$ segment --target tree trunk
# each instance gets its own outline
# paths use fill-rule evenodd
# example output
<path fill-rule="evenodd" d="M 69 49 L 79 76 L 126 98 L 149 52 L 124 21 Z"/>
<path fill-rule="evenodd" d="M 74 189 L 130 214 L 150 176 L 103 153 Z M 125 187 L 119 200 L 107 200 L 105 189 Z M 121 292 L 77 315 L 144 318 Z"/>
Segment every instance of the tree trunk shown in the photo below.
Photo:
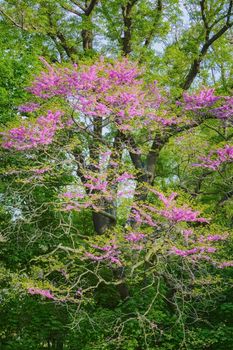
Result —
<path fill-rule="evenodd" d="M 193 63 L 187 76 L 186 76 L 184 84 L 182 85 L 182 89 L 184 90 L 188 90 L 195 78 L 199 72 L 200 69 L 200 65 L 202 60 L 200 57 L 199 59 L 195 59 Z"/>
<path fill-rule="evenodd" d="M 94 228 L 97 234 L 101 235 L 105 233 L 105 231 L 109 229 L 114 226 L 115 226 L 116 222 L 117 221 L 113 219 L 102 214 L 98 212 L 93 212 L 93 214 L 92 215 Z M 109 214 L 115 217 L 115 213 L 114 215 L 115 210 L 111 210 L 111 211 Z M 107 210 L 106 212 L 108 213 Z"/>
<path fill-rule="evenodd" d="M 130 54 L 132 50 L 131 39 L 132 41 L 132 32 L 131 34 L 132 28 L 132 22 L 131 13 L 133 5 L 130 1 L 124 6 L 122 6 L 122 11 L 124 27 L 122 42 L 122 47 L 123 55 L 126 56 Z"/>
<path fill-rule="evenodd" d="M 63 350 L 64 349 L 64 345 L 62 339 L 58 339 L 56 342 L 56 350 Z"/>
<path fill-rule="evenodd" d="M 91 30 L 87 29 L 83 29 L 81 33 L 82 38 L 83 48 L 84 51 L 91 50 L 93 49 L 93 34 Z"/>

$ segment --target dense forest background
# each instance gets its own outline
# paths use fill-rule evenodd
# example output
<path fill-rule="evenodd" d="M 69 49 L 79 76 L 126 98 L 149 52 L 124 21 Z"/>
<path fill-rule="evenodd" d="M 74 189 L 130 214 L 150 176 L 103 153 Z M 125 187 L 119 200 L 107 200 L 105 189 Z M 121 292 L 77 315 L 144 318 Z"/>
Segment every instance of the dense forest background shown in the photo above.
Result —
<path fill-rule="evenodd" d="M 233 55 L 233 1 L 229 0 L 52 0 L 46 1 L 22 0 L 0 1 L 0 117 L 2 138 L 0 174 L 0 349 L 7 350 L 51 349 L 58 350 L 114 350 L 165 350 L 180 349 L 195 350 L 233 350 L 233 286 L 232 238 L 233 218 L 233 125 Z M 62 110 L 64 119 L 53 142 L 31 146 L 33 135 L 42 125 L 34 119 L 50 111 L 53 118 L 57 110 Z M 125 93 L 126 99 L 122 106 L 135 97 L 134 106 L 141 118 L 121 124 L 115 116 L 119 112 L 111 100 L 97 90 L 102 78 L 106 78 L 105 83 L 115 100 Z M 93 102 L 75 108 L 73 102 L 76 97 L 70 78 L 81 70 L 86 86 L 77 96 Z M 23 125 L 30 122 L 27 143 L 7 132 Z M 146 109 L 158 110 L 156 125 L 144 116 Z M 187 214 L 186 219 L 171 219 L 170 204 L 174 214 Z M 218 247 L 214 258 L 203 252 L 212 253 L 216 249 L 206 245 L 215 241 Z M 105 112 L 105 118 L 96 118 L 96 107 Z M 11 136 L 14 142 L 11 146 L 4 144 Z M 50 127 L 53 120 L 40 119 Z M 122 191 L 130 191 L 130 195 L 122 196 Z M 101 181 L 104 173 L 109 183 Z M 142 93 L 138 76 L 143 80 Z M 77 196 L 83 200 L 78 208 Z M 207 220 L 195 217 L 200 213 Z M 39 113 L 33 110 L 39 104 Z M 98 71 L 98 84 L 94 73 Z M 186 209 L 179 213 L 177 207 Z"/>

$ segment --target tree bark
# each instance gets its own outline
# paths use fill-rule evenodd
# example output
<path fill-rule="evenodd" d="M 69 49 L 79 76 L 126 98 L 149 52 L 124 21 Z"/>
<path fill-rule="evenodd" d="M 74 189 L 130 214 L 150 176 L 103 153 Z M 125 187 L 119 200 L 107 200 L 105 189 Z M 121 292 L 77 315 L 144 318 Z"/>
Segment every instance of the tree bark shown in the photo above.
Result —
<path fill-rule="evenodd" d="M 105 233 L 106 231 L 107 230 L 116 225 L 116 220 L 113 218 L 107 217 L 107 216 L 102 214 L 102 213 L 97 212 L 93 212 L 93 214 L 92 215 L 94 228 L 97 234 L 101 235 Z M 116 216 L 115 209 L 114 207 L 112 210 L 106 210 L 106 213 L 110 213 L 114 218 Z"/>
<path fill-rule="evenodd" d="M 81 32 L 82 40 L 82 44 L 84 52 L 85 51 L 94 49 L 93 48 L 93 34 L 92 30 L 84 29 Z"/>
<path fill-rule="evenodd" d="M 139 0 L 129 0 L 126 4 L 121 6 L 122 12 L 124 29 L 123 30 L 122 47 L 123 55 L 126 56 L 130 54 L 132 50 L 132 11 L 133 7 L 136 3 Z"/>
<path fill-rule="evenodd" d="M 128 4 L 126 6 L 122 6 L 122 10 L 124 26 L 124 34 L 122 40 L 122 49 L 124 56 L 126 56 L 130 54 L 132 50 L 131 41 L 131 30 L 132 24 L 131 11 L 132 7 L 130 3 L 126 3 Z"/>

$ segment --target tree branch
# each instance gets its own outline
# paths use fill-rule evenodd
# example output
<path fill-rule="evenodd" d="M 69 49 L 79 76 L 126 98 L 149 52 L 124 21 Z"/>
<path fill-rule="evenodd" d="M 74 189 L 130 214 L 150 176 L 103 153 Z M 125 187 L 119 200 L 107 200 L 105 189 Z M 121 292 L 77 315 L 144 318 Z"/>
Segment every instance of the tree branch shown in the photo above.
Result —
<path fill-rule="evenodd" d="M 96 5 L 97 5 L 98 1 L 99 0 L 91 0 L 90 4 L 89 5 L 85 10 L 86 17 L 87 16 L 89 16 L 93 10 Z"/>
<path fill-rule="evenodd" d="M 213 34 L 211 38 L 207 37 L 206 39 L 207 39 L 202 47 L 198 56 L 193 62 L 186 77 L 184 82 L 181 86 L 182 90 L 186 90 L 189 88 L 199 72 L 200 68 L 200 65 L 203 59 L 207 53 L 210 46 L 217 40 L 221 37 L 222 37 L 225 32 L 233 26 L 233 22 L 230 22 L 231 16 L 232 16 L 232 12 L 233 0 L 230 0 L 228 10 L 226 16 L 225 14 L 226 19 L 227 17 L 225 25 L 214 34 Z M 209 30 L 213 28 L 213 25 L 209 28 Z"/>
<path fill-rule="evenodd" d="M 158 0 L 156 9 L 157 13 L 156 12 L 155 18 L 152 29 L 150 31 L 145 40 L 144 46 L 147 47 L 149 46 L 153 38 L 154 30 L 155 32 L 156 25 L 161 17 L 162 13 L 162 1 L 160 0 Z"/>
<path fill-rule="evenodd" d="M 109 219 L 113 222 L 115 223 L 117 219 L 116 218 L 115 216 L 105 211 L 101 210 L 99 211 L 93 211 L 96 213 L 100 214 L 105 217 Z"/>
<path fill-rule="evenodd" d="M 9 15 L 1 8 L 0 7 L 0 12 L 3 16 L 4 17 L 8 20 L 15 26 L 23 30 L 27 30 L 28 29 L 24 27 L 23 24 L 20 24 L 18 23 Z"/>
<path fill-rule="evenodd" d="M 74 4 L 78 7 L 79 7 L 84 13 L 86 9 L 79 1 L 75 0 L 70 0 L 70 2 Z"/>
<path fill-rule="evenodd" d="M 80 12 L 70 6 L 69 5 L 65 3 L 66 4 L 61 4 L 61 7 L 65 10 L 76 15 L 80 17 L 84 14 Z"/>
<path fill-rule="evenodd" d="M 48 35 L 54 40 L 56 40 L 56 38 L 58 38 L 61 46 L 64 50 L 69 58 L 72 58 L 72 55 L 77 53 L 77 50 L 73 47 L 69 46 L 65 37 L 63 33 L 59 31 L 56 25 L 53 21 L 52 14 L 50 13 L 48 13 L 48 17 L 50 28 L 47 34 Z"/>
<path fill-rule="evenodd" d="M 208 40 L 210 31 L 209 24 L 206 17 L 205 10 L 205 0 L 201 0 L 200 3 L 201 12 L 201 16 L 203 21 L 206 33 L 205 40 L 206 38 L 206 42 Z"/>
<path fill-rule="evenodd" d="M 126 56 L 131 53 L 132 49 L 132 42 L 131 44 L 132 36 L 132 21 L 131 12 L 133 8 L 133 7 L 137 2 L 139 0 L 129 0 L 126 4 L 121 6 L 123 19 L 124 28 L 123 33 L 124 31 L 124 35 L 122 39 L 122 48 L 124 56 Z"/>

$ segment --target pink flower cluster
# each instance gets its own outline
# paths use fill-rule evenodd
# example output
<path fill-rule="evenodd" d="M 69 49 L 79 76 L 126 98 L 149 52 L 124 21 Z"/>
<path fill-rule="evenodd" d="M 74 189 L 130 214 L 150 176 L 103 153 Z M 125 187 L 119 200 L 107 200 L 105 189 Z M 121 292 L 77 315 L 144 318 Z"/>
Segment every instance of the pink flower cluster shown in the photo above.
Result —
<path fill-rule="evenodd" d="M 125 190 L 119 191 L 117 193 L 117 197 L 120 198 L 132 198 L 135 193 L 135 190 L 134 189 L 130 190 L 123 189 Z"/>
<path fill-rule="evenodd" d="M 59 195 L 60 198 L 66 200 L 66 201 L 65 205 L 63 202 L 63 210 L 66 211 L 71 211 L 73 210 L 78 211 L 92 207 L 93 207 L 93 204 L 91 199 L 90 198 L 85 200 L 85 194 L 76 192 L 72 192 L 68 191 Z M 76 201 L 78 200 L 83 200 L 80 202 Z M 68 200 L 68 205 L 67 203 Z"/>
<path fill-rule="evenodd" d="M 135 221 L 136 222 L 139 224 L 143 224 L 143 223 L 148 225 L 152 227 L 156 227 L 157 225 L 157 224 L 150 215 L 141 209 L 141 208 L 134 206 L 134 207 L 131 214 Z M 144 207 L 146 207 L 145 205 Z"/>
<path fill-rule="evenodd" d="M 109 262 L 113 264 L 121 265 L 121 262 L 119 258 L 120 252 L 116 244 L 112 243 L 112 244 L 102 247 L 95 245 L 93 245 L 93 248 L 97 249 L 105 253 L 101 255 L 95 255 L 91 253 L 87 252 L 85 253 L 86 257 L 87 257 L 92 260 L 98 262 L 102 262 L 104 261 Z"/>
<path fill-rule="evenodd" d="M 147 85 L 141 78 L 142 72 L 135 63 L 129 62 L 126 58 L 111 64 L 101 59 L 91 66 L 83 65 L 81 68 L 75 65 L 71 68 L 64 68 L 51 66 L 45 62 L 47 68 L 47 72 L 42 72 L 40 76 L 36 78 L 29 89 L 31 93 L 38 97 L 46 99 L 56 96 L 61 96 L 70 102 L 74 109 L 88 117 L 114 117 L 114 121 L 121 131 L 126 131 L 131 129 L 130 122 L 135 119 L 143 125 L 158 123 L 164 126 L 169 126 L 176 123 L 175 118 L 157 117 L 158 109 L 165 100 L 162 96 L 157 86 L 157 82 Z"/>
<path fill-rule="evenodd" d="M 107 200 L 111 196 L 107 193 L 102 193 L 98 194 L 94 191 L 92 194 L 91 192 L 87 194 L 73 191 L 73 192 L 70 191 L 59 194 L 59 198 L 60 198 L 64 200 L 62 204 L 63 211 L 70 211 L 74 210 L 76 211 L 80 211 L 84 209 L 91 208 L 97 212 L 102 209 L 101 204 L 100 206 L 99 200 L 103 195 Z M 97 186 L 93 185 L 91 188 L 96 190 L 101 189 L 102 189 L 102 186 L 97 185 Z"/>
<path fill-rule="evenodd" d="M 218 265 L 219 268 L 232 267 L 233 267 L 233 261 L 225 261 L 227 262 L 223 262 Z"/>
<path fill-rule="evenodd" d="M 84 209 L 90 208 L 92 207 L 94 209 L 98 209 L 93 207 L 95 206 L 89 201 L 88 202 L 82 203 L 78 203 L 74 202 L 71 204 L 69 204 L 65 205 L 63 210 L 66 211 L 70 211 L 74 210 L 76 211 L 80 211 Z"/>
<path fill-rule="evenodd" d="M 60 196 L 68 199 L 70 199 L 77 198 L 82 199 L 86 196 L 85 195 L 81 193 L 71 192 L 66 192 L 64 193 Z"/>
<path fill-rule="evenodd" d="M 161 201 L 162 201 L 166 208 L 167 207 L 168 207 L 172 205 L 174 201 L 175 197 L 176 198 L 178 194 L 175 192 L 174 192 L 168 197 L 164 197 L 166 196 L 162 193 L 151 188 L 150 191 L 158 196 Z"/>
<path fill-rule="evenodd" d="M 48 167 L 44 167 L 46 168 L 35 169 L 31 169 L 32 172 L 38 175 L 44 174 L 45 173 L 49 171 L 51 169 Z"/>
<path fill-rule="evenodd" d="M 103 180 L 100 175 L 98 178 L 91 175 L 85 175 L 85 178 L 89 181 L 83 185 L 91 191 L 95 190 L 104 191 L 104 193 L 107 189 L 108 182 Z"/>
<path fill-rule="evenodd" d="M 124 182 L 130 179 L 134 179 L 134 176 L 131 174 L 124 172 L 126 173 L 124 173 L 118 177 L 116 179 L 117 182 Z"/>
<path fill-rule="evenodd" d="M 54 112 L 48 111 L 47 115 L 39 117 L 34 124 L 30 124 L 27 126 L 19 126 L 21 127 L 11 129 L 6 132 L 2 133 L 3 139 L 2 147 L 6 149 L 14 149 L 19 151 L 36 148 L 42 145 L 47 145 L 52 143 L 55 134 L 58 129 L 62 127 L 61 118 L 62 113 L 59 111 Z"/>
<path fill-rule="evenodd" d="M 208 88 L 201 90 L 198 94 L 194 94 L 192 95 L 188 93 L 184 93 L 183 96 L 184 104 L 184 108 L 185 110 L 196 111 L 201 109 L 210 107 L 214 105 L 214 103 L 220 99 L 220 97 L 214 95 L 214 89 L 206 89 Z"/>
<path fill-rule="evenodd" d="M 165 195 L 153 189 L 149 190 L 156 194 L 163 203 L 165 205 L 166 209 L 159 210 L 153 206 L 149 205 L 144 205 L 144 207 L 151 211 L 160 215 L 173 222 L 204 222 L 208 223 L 210 221 L 205 218 L 199 217 L 200 213 L 199 211 L 195 211 L 189 208 L 183 207 L 179 208 L 175 206 L 174 200 L 177 195 L 177 193 L 173 192 L 168 198 L 164 196 Z"/>
<path fill-rule="evenodd" d="M 64 81 L 63 77 L 59 74 L 59 70 L 54 70 L 56 69 L 48 64 L 46 64 L 48 71 L 46 72 L 41 72 L 40 76 L 36 78 L 32 85 L 28 90 L 29 91 L 34 95 L 45 99 L 58 95 L 63 95 L 67 94 L 67 87 L 64 83 Z"/>
<path fill-rule="evenodd" d="M 180 249 L 174 246 L 170 249 L 170 254 L 177 255 L 183 257 L 190 257 L 192 261 L 201 260 L 205 260 L 211 262 L 214 266 L 218 266 L 221 268 L 228 266 L 233 266 L 233 264 L 226 262 L 219 265 L 208 255 L 214 253 L 218 250 L 214 247 L 209 245 L 210 241 L 212 243 L 218 242 L 224 240 L 229 236 L 226 232 L 224 235 L 217 235 L 219 234 L 205 236 L 195 237 L 193 229 L 187 229 L 182 231 L 181 231 L 185 240 L 185 246 L 186 248 L 188 244 L 192 244 L 193 247 L 190 249 L 184 248 Z M 193 235 L 192 239 L 188 238 Z M 200 246 L 200 243 L 205 245 Z"/>
<path fill-rule="evenodd" d="M 209 223 L 209 220 L 205 219 L 207 218 L 197 217 L 201 214 L 200 213 L 199 211 L 193 211 L 192 209 L 186 208 L 180 208 L 172 207 L 174 208 L 170 208 L 167 210 L 158 210 L 158 214 L 159 214 L 164 217 L 171 221 L 176 222 L 196 222 Z"/>
<path fill-rule="evenodd" d="M 18 108 L 19 112 L 24 113 L 34 112 L 36 110 L 40 107 L 40 104 L 32 102 L 28 102 L 30 103 L 27 103 L 24 105 L 19 106 Z"/>
<path fill-rule="evenodd" d="M 111 66 L 109 70 L 108 69 L 109 78 L 113 80 L 115 85 L 130 84 L 131 84 L 135 82 L 135 79 L 137 79 L 139 74 L 138 68 L 137 68 L 136 64 L 132 64 L 130 67 L 126 65 L 127 60 L 123 60 L 123 61 L 116 62 L 114 67 L 111 70 Z"/>
<path fill-rule="evenodd" d="M 206 237 L 202 236 L 197 240 L 200 242 L 213 242 L 226 240 L 228 236 L 227 234 L 223 235 L 220 235 L 217 234 L 213 235 L 209 235 Z"/>
<path fill-rule="evenodd" d="M 182 233 L 184 238 L 186 242 L 188 241 L 190 236 L 192 236 L 194 232 L 193 231 L 192 229 L 185 229 L 187 230 L 183 230 Z"/>
<path fill-rule="evenodd" d="M 131 232 L 124 236 L 124 238 L 130 243 L 130 249 L 139 251 L 143 250 L 144 246 L 143 242 L 142 242 L 146 236 L 143 234 L 139 232 Z M 136 244 L 139 242 L 140 242 L 140 244 Z"/>
<path fill-rule="evenodd" d="M 202 167 L 207 168 L 213 170 L 218 170 L 219 167 L 224 163 L 233 161 L 233 146 L 226 145 L 225 147 L 210 152 L 208 156 L 204 157 L 200 157 L 201 163 L 193 164 L 193 166 Z"/>
<path fill-rule="evenodd" d="M 125 239 L 130 242 L 136 242 L 140 241 L 145 238 L 145 235 L 141 233 L 137 232 L 132 232 L 130 233 L 126 235 L 125 234 Z"/>
<path fill-rule="evenodd" d="M 28 288 L 28 293 L 32 295 L 40 295 L 46 297 L 46 298 L 55 300 L 55 298 L 53 294 L 48 290 L 46 290 L 35 288 Z"/>
<path fill-rule="evenodd" d="M 209 113 L 221 120 L 225 121 L 230 120 L 233 116 L 233 97 L 225 96 L 216 96 L 214 93 L 214 89 L 207 89 L 207 88 L 200 91 L 199 93 L 195 94 L 184 93 L 183 98 L 184 102 L 177 102 L 178 105 L 182 105 L 185 110 L 189 110 L 194 112 L 198 112 L 200 110 L 204 109 L 209 108 Z M 218 106 L 214 108 L 211 108 L 217 101 L 219 101 Z"/>
<path fill-rule="evenodd" d="M 233 116 L 233 97 L 224 97 L 224 101 L 226 102 L 219 107 L 212 109 L 211 111 L 215 116 L 216 117 L 222 120 L 228 120 L 232 118 Z"/>
<path fill-rule="evenodd" d="M 153 116 L 152 120 L 153 120 L 166 127 L 169 126 L 175 125 L 181 123 L 179 122 L 182 121 L 177 118 L 166 118 L 158 116 Z"/>
<path fill-rule="evenodd" d="M 184 257 L 185 257 L 196 254 L 208 253 L 212 253 L 216 252 L 216 248 L 212 247 L 196 247 L 191 249 L 185 250 L 178 249 L 179 248 L 175 247 L 176 246 L 172 247 L 170 253 L 173 254 L 178 255 Z"/>

